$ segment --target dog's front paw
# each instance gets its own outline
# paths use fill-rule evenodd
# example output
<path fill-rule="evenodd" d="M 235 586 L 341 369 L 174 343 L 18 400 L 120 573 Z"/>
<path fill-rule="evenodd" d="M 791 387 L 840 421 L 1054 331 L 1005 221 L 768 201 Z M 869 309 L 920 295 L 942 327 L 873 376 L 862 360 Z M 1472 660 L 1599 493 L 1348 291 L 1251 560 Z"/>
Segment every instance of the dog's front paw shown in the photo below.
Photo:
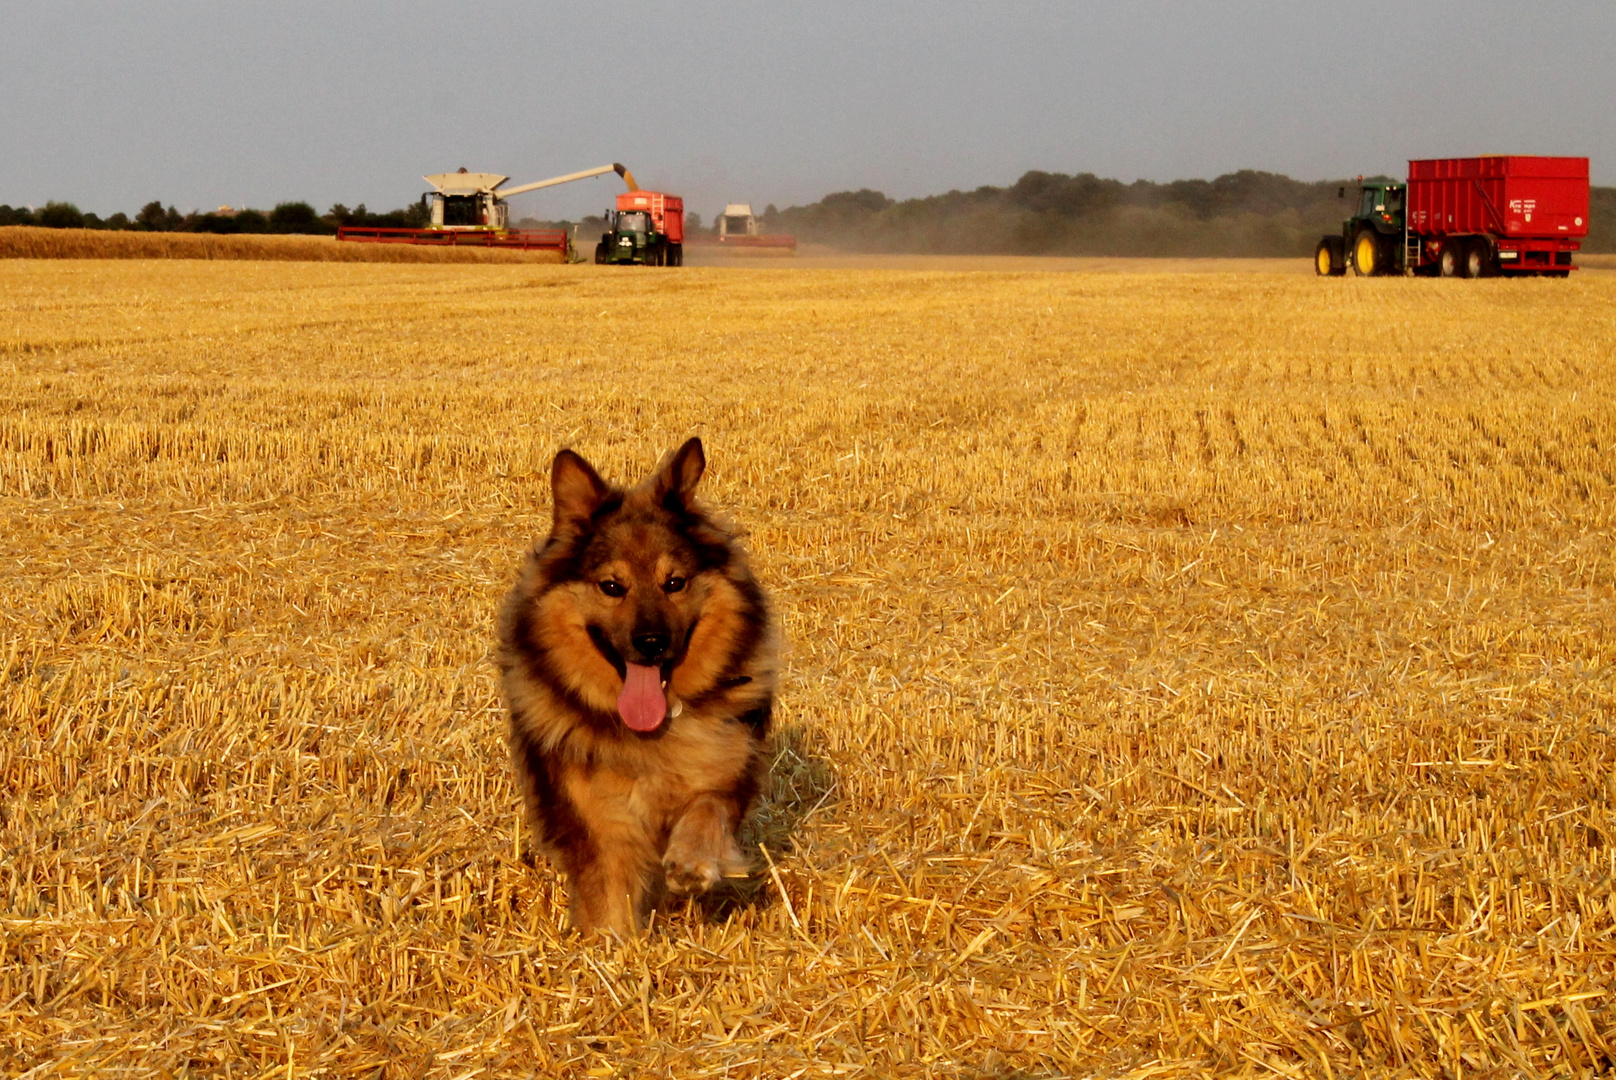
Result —
<path fill-rule="evenodd" d="M 697 895 L 707 892 L 722 877 L 718 860 L 692 852 L 669 850 L 662 860 L 668 891 L 676 895 Z"/>

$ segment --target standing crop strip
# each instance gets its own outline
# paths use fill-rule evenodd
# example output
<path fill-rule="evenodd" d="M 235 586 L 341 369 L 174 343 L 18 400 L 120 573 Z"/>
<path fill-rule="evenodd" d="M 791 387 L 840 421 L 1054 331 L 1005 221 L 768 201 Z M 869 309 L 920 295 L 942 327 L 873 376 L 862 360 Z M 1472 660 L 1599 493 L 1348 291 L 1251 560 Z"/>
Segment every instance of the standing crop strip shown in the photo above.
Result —
<path fill-rule="evenodd" d="M 1616 275 L 1588 272 L 1568 282 L 1329 280 L 1271 274 L 1027 274 L 832 270 L 603 273 L 593 267 L 18 261 L 0 263 L 0 1060 L 10 1073 L 163 1075 L 862 1075 L 1581 1074 L 1615 1065 L 1616 565 Z M 585 948 L 560 931 L 564 894 L 521 834 L 490 656 L 493 611 L 525 547 L 547 530 L 549 457 L 571 444 L 609 475 L 636 475 L 690 433 L 709 447 L 708 498 L 740 522 L 789 640 L 772 782 L 752 829 L 760 874 L 723 905 L 666 913 L 643 940 Z"/>

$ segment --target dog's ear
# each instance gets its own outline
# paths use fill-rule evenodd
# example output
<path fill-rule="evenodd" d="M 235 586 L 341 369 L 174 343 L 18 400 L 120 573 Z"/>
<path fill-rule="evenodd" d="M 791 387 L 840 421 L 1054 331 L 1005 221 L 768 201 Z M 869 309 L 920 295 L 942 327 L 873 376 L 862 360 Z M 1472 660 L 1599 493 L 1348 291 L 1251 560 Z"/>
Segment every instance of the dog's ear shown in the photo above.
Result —
<path fill-rule="evenodd" d="M 577 453 L 569 449 L 562 449 L 555 457 L 552 467 L 552 489 L 554 504 L 554 529 L 558 531 L 568 526 L 580 526 L 586 523 L 604 502 L 610 493 L 610 489 L 591 465 Z"/>
<path fill-rule="evenodd" d="M 704 472 L 706 460 L 700 438 L 693 437 L 665 459 L 657 474 L 655 484 L 655 495 L 658 503 L 666 504 L 671 501 L 681 505 L 685 504 L 693 493 Z"/>

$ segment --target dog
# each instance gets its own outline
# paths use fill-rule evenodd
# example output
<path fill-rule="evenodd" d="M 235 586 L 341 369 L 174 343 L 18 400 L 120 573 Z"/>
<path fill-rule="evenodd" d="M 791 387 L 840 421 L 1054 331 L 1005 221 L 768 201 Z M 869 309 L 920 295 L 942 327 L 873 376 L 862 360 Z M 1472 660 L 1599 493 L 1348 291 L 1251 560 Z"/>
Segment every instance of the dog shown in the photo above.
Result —
<path fill-rule="evenodd" d="M 720 879 L 751 872 L 735 836 L 767 773 L 765 749 L 776 687 L 777 634 L 766 595 L 753 576 L 732 527 L 707 512 L 693 495 L 707 464 L 700 439 L 693 438 L 665 457 L 652 476 L 627 491 L 607 484 L 582 456 L 563 448 L 552 464 L 553 522 L 549 537 L 530 551 L 500 612 L 498 661 L 510 723 L 510 746 L 533 837 L 568 878 L 570 923 L 585 934 L 633 935 L 666 897 L 706 894 Z"/>

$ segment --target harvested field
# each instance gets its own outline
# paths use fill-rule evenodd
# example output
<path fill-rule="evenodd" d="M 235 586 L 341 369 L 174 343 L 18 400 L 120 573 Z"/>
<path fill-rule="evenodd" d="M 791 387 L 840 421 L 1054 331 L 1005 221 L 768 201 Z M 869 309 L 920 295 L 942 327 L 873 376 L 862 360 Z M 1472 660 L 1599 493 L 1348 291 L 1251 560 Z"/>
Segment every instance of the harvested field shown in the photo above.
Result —
<path fill-rule="evenodd" d="M 795 252 L 775 252 L 772 259 L 729 251 L 715 245 L 689 246 L 686 250 L 686 265 L 746 269 L 770 269 L 952 271 L 1121 273 L 1278 273 L 1300 275 L 1315 273 L 1311 262 L 1305 259 L 1253 258 L 1176 258 L 1081 256 L 970 255 L 875 254 L 842 251 L 822 245 L 804 244 Z"/>
<path fill-rule="evenodd" d="M 1578 1076 L 1616 1066 L 1616 560 L 1616 276 L 1594 272 L 1563 281 L 1320 280 L 1293 274 L 1026 274 L 851 270 L 632 272 L 576 267 L 0 262 L 0 633 L 0 1061 L 8 1074 L 489 1076 Z M 692 432 L 707 440 L 710 499 L 741 521 L 790 639 L 772 784 L 755 826 L 766 868 L 726 906 L 674 912 L 640 941 L 584 948 L 558 931 L 563 891 L 525 856 L 489 652 L 493 611 L 526 544 L 546 530 L 548 458 L 570 444 L 622 479 Z"/>
<path fill-rule="evenodd" d="M 334 237 L 254 234 L 223 235 L 190 233 L 60 229 L 13 226 L 0 228 L 0 259 L 150 259 L 418 263 L 495 263 L 560 264 L 563 260 L 558 252 L 487 249 L 468 247 L 443 248 L 411 245 L 335 241 Z"/>
<path fill-rule="evenodd" d="M 691 246 L 686 249 L 686 265 L 743 269 L 888 270 L 931 271 L 1057 272 L 1145 274 L 1160 273 L 1258 273 L 1314 276 L 1312 260 L 1301 258 L 1218 258 L 1158 257 L 870 254 L 839 251 L 822 245 L 804 244 L 793 257 L 768 260 L 728 251 L 713 245 Z M 1576 260 L 1580 270 L 1608 271 L 1616 268 L 1616 255 L 1578 253 Z"/>

